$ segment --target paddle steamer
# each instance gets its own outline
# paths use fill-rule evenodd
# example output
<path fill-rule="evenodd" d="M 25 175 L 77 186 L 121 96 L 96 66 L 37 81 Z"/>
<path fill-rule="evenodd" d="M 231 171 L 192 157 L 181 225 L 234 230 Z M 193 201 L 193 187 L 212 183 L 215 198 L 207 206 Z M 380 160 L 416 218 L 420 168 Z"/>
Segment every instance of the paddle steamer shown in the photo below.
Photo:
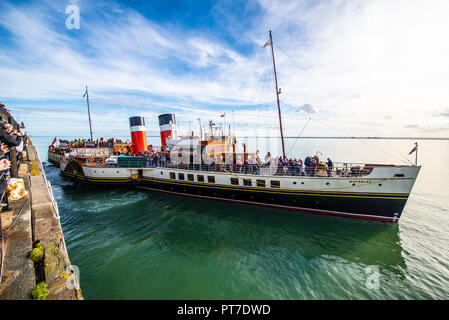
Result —
<path fill-rule="evenodd" d="M 319 162 L 316 171 L 278 167 L 278 160 L 269 157 L 259 164 L 239 165 L 249 159 L 259 159 L 258 153 L 247 153 L 245 146 L 242 154 L 237 152 L 237 140 L 235 136 L 221 132 L 210 123 L 209 132 L 201 133 L 197 136 L 192 135 L 178 139 L 174 114 L 165 114 L 158 116 L 161 136 L 161 148 L 157 151 L 149 149 L 147 145 L 145 123 L 143 117 L 130 117 L 130 127 L 134 156 L 104 157 L 85 157 L 74 155 L 61 160 L 60 169 L 63 176 L 83 182 L 106 184 L 129 184 L 145 190 L 253 205 L 257 205 L 303 212 L 311 212 L 395 222 L 399 220 L 421 167 L 414 165 L 367 164 L 335 163 L 333 168 L 327 168 L 325 164 Z M 282 121 L 272 39 L 270 31 L 270 40 L 266 43 L 271 46 L 276 86 L 276 92 L 283 157 L 285 152 L 282 128 Z M 141 155 L 151 153 L 151 157 Z"/>

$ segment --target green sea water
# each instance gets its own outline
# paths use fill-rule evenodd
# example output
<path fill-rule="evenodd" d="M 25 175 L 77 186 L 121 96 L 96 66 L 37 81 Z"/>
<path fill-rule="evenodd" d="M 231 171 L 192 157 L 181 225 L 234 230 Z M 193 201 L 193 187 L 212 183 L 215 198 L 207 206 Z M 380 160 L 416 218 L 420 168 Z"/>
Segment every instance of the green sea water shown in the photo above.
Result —
<path fill-rule="evenodd" d="M 420 141 L 419 162 L 423 166 L 399 223 L 395 224 L 306 213 L 293 213 L 288 211 L 142 191 L 127 187 L 102 187 L 76 184 L 60 176 L 59 170 L 46 161 L 47 148 L 54 137 L 30 137 L 38 147 L 46 174 L 59 207 L 63 231 L 71 263 L 79 268 L 82 292 L 86 299 L 449 299 L 449 199 L 447 195 L 449 172 L 445 167 L 449 160 L 449 141 Z M 319 151 L 337 161 L 398 163 L 392 156 L 397 150 L 406 155 L 415 141 L 369 141 L 339 140 L 298 140 L 292 152 L 301 158 Z M 264 152 L 264 146 L 255 145 Z M 408 157 L 414 162 L 414 154 Z"/>

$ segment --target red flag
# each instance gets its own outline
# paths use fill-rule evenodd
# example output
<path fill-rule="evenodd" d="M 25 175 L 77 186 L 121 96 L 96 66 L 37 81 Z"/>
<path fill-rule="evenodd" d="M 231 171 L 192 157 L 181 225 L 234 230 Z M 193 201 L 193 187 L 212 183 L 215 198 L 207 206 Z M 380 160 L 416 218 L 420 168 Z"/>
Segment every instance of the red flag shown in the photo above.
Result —
<path fill-rule="evenodd" d="M 57 139 L 56 137 L 55 137 L 51 145 L 52 146 L 56 143 Z"/>
<path fill-rule="evenodd" d="M 220 117 L 224 117 L 225 116 L 225 112 L 224 114 L 220 115 Z"/>
<path fill-rule="evenodd" d="M 268 47 L 266 46 L 271 46 L 272 42 L 271 44 L 271 39 L 269 40 L 264 44 L 263 48 Z"/>

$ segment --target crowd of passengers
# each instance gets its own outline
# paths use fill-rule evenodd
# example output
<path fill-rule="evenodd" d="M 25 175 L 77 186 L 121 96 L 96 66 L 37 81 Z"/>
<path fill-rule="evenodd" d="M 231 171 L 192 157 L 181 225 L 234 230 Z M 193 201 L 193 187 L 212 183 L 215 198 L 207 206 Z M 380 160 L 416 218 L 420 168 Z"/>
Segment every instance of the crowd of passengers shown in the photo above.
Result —
<path fill-rule="evenodd" d="M 59 146 L 56 147 L 52 145 L 50 147 L 55 154 L 63 155 L 71 152 L 73 150 L 70 148 L 89 147 L 98 147 L 113 148 L 115 144 L 130 144 L 129 140 L 124 141 L 117 139 L 112 138 L 105 140 L 102 138 L 94 140 L 89 139 L 85 139 L 79 138 L 80 139 L 69 140 L 63 139 L 59 139 Z"/>
<path fill-rule="evenodd" d="M 115 144 L 130 144 L 130 140 L 123 141 L 119 139 L 117 139 L 111 138 L 106 140 L 102 138 L 94 140 L 89 139 L 85 139 L 79 138 L 80 139 L 69 140 L 63 139 L 59 139 L 59 147 L 54 148 L 57 150 L 60 149 L 60 150 L 65 151 L 71 147 L 108 147 L 113 148 Z"/>
<path fill-rule="evenodd" d="M 210 171 L 220 171 L 225 170 L 236 173 L 249 174 L 260 174 L 261 168 L 276 167 L 274 175 L 307 176 L 316 176 L 318 169 L 326 170 L 328 177 L 332 176 L 332 172 L 334 168 L 333 162 L 328 157 L 326 163 L 320 163 L 318 156 L 308 156 L 303 161 L 297 158 L 277 157 L 273 158 L 269 151 L 263 160 L 259 157 L 258 152 L 253 158 L 250 154 L 246 159 L 242 160 L 240 156 L 237 156 L 232 165 L 228 164 L 224 164 L 218 156 L 211 156 L 205 159 L 203 164 L 185 164 L 183 163 L 175 164 L 171 162 L 169 154 L 166 150 L 162 151 L 159 149 L 139 153 L 138 155 L 146 157 L 146 163 L 147 167 L 175 167 L 183 169 Z M 130 155 L 129 151 L 122 155 Z"/>

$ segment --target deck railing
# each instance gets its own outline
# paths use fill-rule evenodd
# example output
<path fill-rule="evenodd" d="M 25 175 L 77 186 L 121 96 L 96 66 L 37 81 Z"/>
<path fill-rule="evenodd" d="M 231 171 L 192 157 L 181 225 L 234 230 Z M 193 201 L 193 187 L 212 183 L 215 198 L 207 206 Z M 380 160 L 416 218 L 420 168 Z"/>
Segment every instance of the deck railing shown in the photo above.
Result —
<path fill-rule="evenodd" d="M 330 177 L 359 177 L 368 175 L 373 169 L 375 165 L 364 164 L 360 163 L 335 163 L 330 169 L 326 164 L 321 164 L 315 167 L 300 165 L 289 166 L 271 165 L 273 166 L 249 164 L 248 165 L 206 164 L 178 164 L 165 161 L 158 161 L 147 160 L 145 165 L 140 166 L 137 168 L 157 168 L 155 167 L 169 168 L 192 171 L 217 172 L 224 172 L 237 175 L 242 174 L 246 175 L 279 176 L 307 176 Z M 118 167 L 117 164 L 98 164 L 96 163 L 91 166 L 108 168 L 109 167 Z M 120 167 L 136 167 L 131 161 L 128 165 L 126 163 L 121 163 Z"/>

